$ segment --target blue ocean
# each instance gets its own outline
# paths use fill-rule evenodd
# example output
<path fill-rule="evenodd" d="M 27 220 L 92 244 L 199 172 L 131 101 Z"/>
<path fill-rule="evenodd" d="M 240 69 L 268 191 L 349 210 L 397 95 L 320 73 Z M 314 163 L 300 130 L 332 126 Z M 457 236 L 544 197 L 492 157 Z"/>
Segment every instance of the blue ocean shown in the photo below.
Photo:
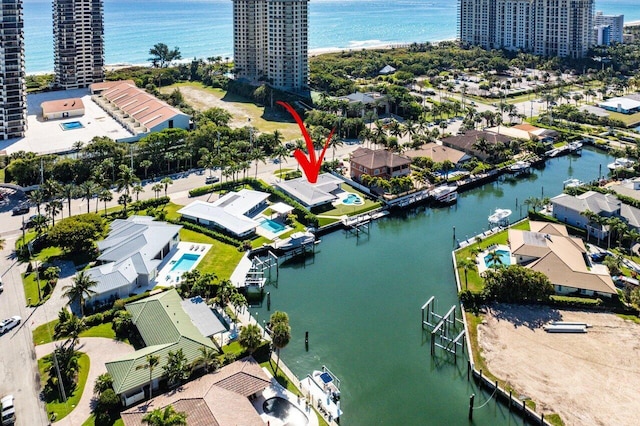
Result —
<path fill-rule="evenodd" d="M 106 64 L 147 64 L 149 48 L 160 42 L 180 48 L 183 58 L 231 57 L 233 53 L 232 34 L 232 0 L 104 0 L 105 31 Z M 456 0 L 309 0 L 309 47 L 312 51 L 333 48 L 362 48 L 382 45 L 442 40 L 456 38 Z M 52 11 L 51 0 L 24 0 L 26 69 L 28 73 L 49 72 L 53 69 Z M 625 14 L 625 21 L 640 20 L 639 0 L 598 0 L 595 8 L 609 14 Z"/>

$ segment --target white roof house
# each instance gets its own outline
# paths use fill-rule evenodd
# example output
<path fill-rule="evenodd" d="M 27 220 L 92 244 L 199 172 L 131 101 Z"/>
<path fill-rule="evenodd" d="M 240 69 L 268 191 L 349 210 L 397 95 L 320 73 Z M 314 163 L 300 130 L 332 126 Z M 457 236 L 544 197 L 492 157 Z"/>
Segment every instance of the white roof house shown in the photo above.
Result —
<path fill-rule="evenodd" d="M 147 286 L 155 277 L 159 266 L 163 259 L 179 241 L 179 232 L 181 226 L 154 221 L 152 217 L 142 216 L 132 216 L 126 220 L 118 219 L 112 222 L 109 234 L 104 240 L 97 242 L 100 255 L 97 260 L 99 264 L 86 271 L 97 284 L 93 289 L 96 293 L 86 300 L 90 303 L 128 296 L 137 287 Z"/>
<path fill-rule="evenodd" d="M 309 183 L 307 179 L 303 177 L 275 183 L 277 187 L 288 194 L 306 207 L 311 208 L 332 202 L 338 198 L 337 193 L 342 191 L 341 186 L 342 180 L 328 173 L 319 174 L 316 184 Z"/>
<path fill-rule="evenodd" d="M 177 212 L 187 219 L 207 226 L 211 225 L 222 229 L 238 237 L 243 237 L 254 232 L 259 223 L 251 217 L 266 206 L 266 201 L 269 197 L 269 193 L 245 189 L 238 192 L 230 192 L 225 195 L 213 203 L 201 201 L 194 201 Z"/>
<path fill-rule="evenodd" d="M 610 111 L 614 111 L 627 114 L 640 110 L 640 101 L 625 97 L 615 97 L 599 103 L 600 107 Z"/>

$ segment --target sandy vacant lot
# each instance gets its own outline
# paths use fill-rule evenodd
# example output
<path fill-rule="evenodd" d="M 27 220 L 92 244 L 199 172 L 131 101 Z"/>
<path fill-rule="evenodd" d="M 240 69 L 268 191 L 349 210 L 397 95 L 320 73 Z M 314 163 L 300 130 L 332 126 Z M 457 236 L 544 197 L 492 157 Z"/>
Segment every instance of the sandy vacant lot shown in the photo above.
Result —
<path fill-rule="evenodd" d="M 640 386 L 640 325 L 622 319 L 612 314 L 563 311 L 542 307 L 526 307 L 506 305 L 496 305 L 489 309 L 485 322 L 478 327 L 478 338 L 488 367 L 491 372 L 537 403 L 536 411 L 546 413 L 557 412 L 567 425 L 638 425 L 638 390 Z M 585 334 L 546 333 L 541 327 L 551 320 L 585 322 L 592 325 Z"/>

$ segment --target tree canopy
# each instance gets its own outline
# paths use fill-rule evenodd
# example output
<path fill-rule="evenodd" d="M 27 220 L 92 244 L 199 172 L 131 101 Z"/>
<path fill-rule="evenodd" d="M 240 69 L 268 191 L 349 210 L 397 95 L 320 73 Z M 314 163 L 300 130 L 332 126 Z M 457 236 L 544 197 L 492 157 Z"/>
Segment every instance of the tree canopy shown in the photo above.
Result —
<path fill-rule="evenodd" d="M 537 271 L 532 270 L 519 265 L 512 265 L 507 267 L 494 270 L 487 270 L 484 275 L 485 283 L 483 294 L 488 300 L 495 300 L 500 302 L 515 303 L 543 301 L 547 300 L 554 292 L 553 286 L 545 275 Z"/>

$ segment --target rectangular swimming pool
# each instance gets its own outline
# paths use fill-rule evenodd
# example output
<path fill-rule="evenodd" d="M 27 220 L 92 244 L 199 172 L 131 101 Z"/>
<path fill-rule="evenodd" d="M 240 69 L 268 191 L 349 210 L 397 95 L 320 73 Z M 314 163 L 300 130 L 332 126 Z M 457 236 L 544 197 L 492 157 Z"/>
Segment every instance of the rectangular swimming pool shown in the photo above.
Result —
<path fill-rule="evenodd" d="M 186 272 L 191 270 L 201 255 L 196 254 L 184 253 L 171 268 L 171 272 Z"/>
<path fill-rule="evenodd" d="M 268 231 L 276 234 L 285 230 L 286 228 L 285 226 L 275 221 L 269 219 L 263 218 L 262 217 L 259 221 L 260 225 L 259 226 L 264 229 Z"/>
<path fill-rule="evenodd" d="M 71 130 L 75 129 L 84 128 L 84 126 L 81 122 L 77 121 L 74 121 L 70 122 L 61 123 L 62 130 Z"/>

